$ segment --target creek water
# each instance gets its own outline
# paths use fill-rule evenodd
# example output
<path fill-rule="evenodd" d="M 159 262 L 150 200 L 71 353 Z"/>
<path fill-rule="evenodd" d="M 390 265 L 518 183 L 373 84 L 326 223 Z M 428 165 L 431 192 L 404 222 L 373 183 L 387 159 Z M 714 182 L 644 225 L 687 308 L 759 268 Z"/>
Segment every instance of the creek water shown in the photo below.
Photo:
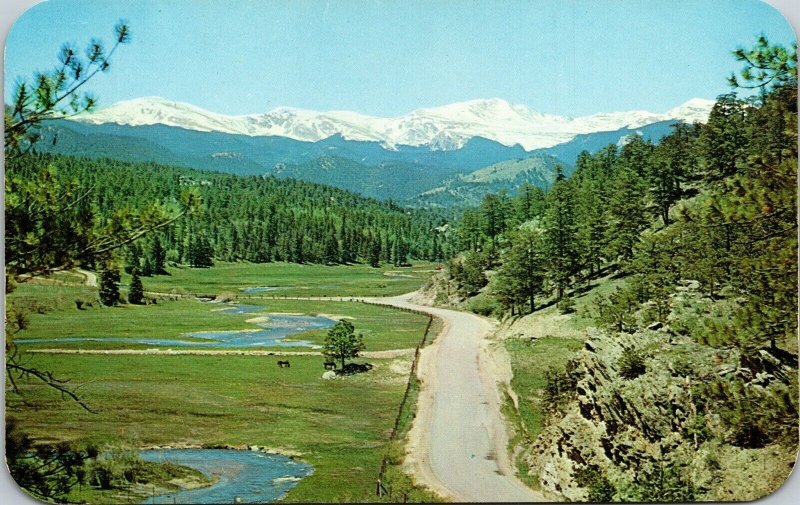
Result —
<path fill-rule="evenodd" d="M 192 503 L 209 504 L 231 504 L 237 496 L 243 503 L 260 503 L 276 501 L 282 497 L 303 478 L 313 473 L 313 467 L 304 463 L 293 460 L 285 456 L 260 452 L 223 449 L 158 449 L 140 451 L 140 456 L 147 461 L 163 463 L 168 462 L 198 470 L 208 477 L 217 478 L 212 486 L 150 497 L 142 503 L 149 504 L 188 504 Z"/>
<path fill-rule="evenodd" d="M 327 317 L 304 315 L 267 313 L 264 306 L 240 304 L 229 304 L 217 311 L 221 314 L 237 314 L 260 313 L 264 318 L 252 323 L 256 328 L 244 330 L 222 331 L 201 331 L 184 334 L 184 336 L 202 339 L 198 340 L 138 337 L 125 338 L 119 337 L 66 337 L 50 339 L 15 339 L 16 343 L 71 342 L 117 342 L 176 347 L 205 347 L 209 348 L 252 347 L 313 347 L 312 342 L 305 340 L 284 340 L 288 337 L 308 331 L 326 329 L 335 325 L 336 321 Z"/>
<path fill-rule="evenodd" d="M 288 289 L 287 287 L 275 286 L 261 286 L 259 287 L 253 287 L 239 288 L 239 290 L 243 292 L 248 294 L 252 294 L 278 291 Z"/>

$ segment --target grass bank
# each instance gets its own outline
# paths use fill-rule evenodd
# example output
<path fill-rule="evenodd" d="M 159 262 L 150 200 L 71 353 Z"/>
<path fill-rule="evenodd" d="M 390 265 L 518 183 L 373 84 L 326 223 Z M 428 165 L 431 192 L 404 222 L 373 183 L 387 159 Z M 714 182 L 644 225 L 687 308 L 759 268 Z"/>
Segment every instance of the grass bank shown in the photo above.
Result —
<path fill-rule="evenodd" d="M 511 425 L 513 436 L 509 443 L 509 449 L 521 479 L 534 489 L 540 488 L 536 476 L 528 474 L 527 451 L 545 427 L 545 409 L 543 403 L 543 395 L 547 382 L 547 371 L 563 369 L 567 362 L 581 349 L 586 338 L 586 330 L 594 325 L 595 302 L 599 296 L 606 296 L 625 280 L 606 277 L 598 281 L 590 288 L 574 294 L 574 311 L 563 315 L 554 304 L 515 320 L 503 330 L 508 337 L 502 342 L 508 353 L 513 374 L 511 386 L 518 397 L 518 408 L 514 407 L 512 400 L 507 397 L 503 407 L 503 414 Z"/>

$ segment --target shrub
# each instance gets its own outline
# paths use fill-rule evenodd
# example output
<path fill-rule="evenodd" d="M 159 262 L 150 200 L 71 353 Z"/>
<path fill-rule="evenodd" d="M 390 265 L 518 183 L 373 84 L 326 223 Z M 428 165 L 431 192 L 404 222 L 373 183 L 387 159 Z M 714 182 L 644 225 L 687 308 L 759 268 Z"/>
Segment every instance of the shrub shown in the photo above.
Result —
<path fill-rule="evenodd" d="M 646 367 L 645 363 L 646 357 L 643 352 L 632 347 L 624 349 L 618 363 L 619 375 L 628 380 L 638 377 L 646 372 Z"/>
<path fill-rule="evenodd" d="M 90 479 L 90 483 L 102 489 L 108 490 L 113 488 L 114 474 L 110 462 L 102 461 L 98 461 L 93 465 Z"/>
<path fill-rule="evenodd" d="M 502 312 L 502 308 L 499 302 L 493 298 L 486 296 L 478 296 L 469 303 L 469 310 L 485 317 L 492 317 L 499 316 Z"/>
<path fill-rule="evenodd" d="M 672 364 L 672 368 L 675 375 L 681 377 L 691 377 L 694 373 L 694 367 L 692 363 L 688 357 L 684 356 L 679 356 Z"/>
<path fill-rule="evenodd" d="M 594 503 L 607 503 L 613 501 L 614 496 L 616 489 L 602 472 L 596 467 L 591 467 L 580 469 L 575 472 L 575 479 L 578 485 L 587 489 L 588 492 L 587 497 L 588 501 Z"/>
<path fill-rule="evenodd" d="M 546 410 L 553 412 L 557 411 L 566 403 L 576 397 L 576 390 L 577 384 L 580 379 L 580 371 L 578 367 L 578 361 L 575 359 L 570 359 L 563 368 L 550 368 L 545 373 L 545 379 L 546 383 L 543 393 L 543 400 Z"/>
<path fill-rule="evenodd" d="M 557 308 L 561 314 L 566 314 L 571 313 L 575 311 L 575 304 L 573 299 L 568 295 L 566 295 L 559 300 L 557 304 Z"/>

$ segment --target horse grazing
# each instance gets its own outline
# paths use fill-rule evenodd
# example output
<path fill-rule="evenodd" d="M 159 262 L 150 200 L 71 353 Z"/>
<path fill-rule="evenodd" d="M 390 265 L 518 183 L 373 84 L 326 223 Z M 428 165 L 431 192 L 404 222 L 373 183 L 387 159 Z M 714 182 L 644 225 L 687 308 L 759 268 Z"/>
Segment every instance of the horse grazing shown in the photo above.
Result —
<path fill-rule="evenodd" d="M 325 370 L 335 370 L 337 367 L 336 363 L 332 361 L 326 361 L 325 363 L 324 361 L 324 366 Z"/>
<path fill-rule="evenodd" d="M 280 368 L 289 367 L 290 367 L 290 362 L 287 360 L 279 360 L 278 362 L 277 360 L 277 364 Z"/>

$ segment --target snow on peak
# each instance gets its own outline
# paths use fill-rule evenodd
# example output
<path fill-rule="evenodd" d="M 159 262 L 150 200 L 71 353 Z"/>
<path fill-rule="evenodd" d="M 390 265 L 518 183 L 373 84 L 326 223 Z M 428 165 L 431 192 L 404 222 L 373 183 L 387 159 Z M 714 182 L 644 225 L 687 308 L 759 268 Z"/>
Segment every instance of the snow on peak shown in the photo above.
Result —
<path fill-rule="evenodd" d="M 479 99 L 429 108 L 418 109 L 402 116 L 391 118 L 376 117 L 348 111 L 319 112 L 289 107 L 278 107 L 266 113 L 234 116 L 213 113 L 196 106 L 159 97 L 143 97 L 117 103 L 95 112 L 81 115 L 76 120 L 97 124 L 110 123 L 135 126 L 159 124 L 200 131 L 212 131 L 253 136 L 280 136 L 306 141 L 318 141 L 338 134 L 348 140 L 374 141 L 391 150 L 399 145 L 426 146 L 434 150 L 451 150 L 460 148 L 473 137 L 480 136 L 508 146 L 520 145 L 527 150 L 549 147 L 568 141 L 580 134 L 639 127 L 666 120 L 681 120 L 687 122 L 705 122 L 715 101 L 695 98 L 663 114 L 639 111 L 601 113 L 575 118 L 542 113 L 521 104 L 514 104 L 499 98 Z"/>
<path fill-rule="evenodd" d="M 716 101 L 706 99 L 694 98 L 677 107 L 672 109 L 665 114 L 676 119 L 680 119 L 688 123 L 701 122 L 707 122 L 709 114 Z"/>

